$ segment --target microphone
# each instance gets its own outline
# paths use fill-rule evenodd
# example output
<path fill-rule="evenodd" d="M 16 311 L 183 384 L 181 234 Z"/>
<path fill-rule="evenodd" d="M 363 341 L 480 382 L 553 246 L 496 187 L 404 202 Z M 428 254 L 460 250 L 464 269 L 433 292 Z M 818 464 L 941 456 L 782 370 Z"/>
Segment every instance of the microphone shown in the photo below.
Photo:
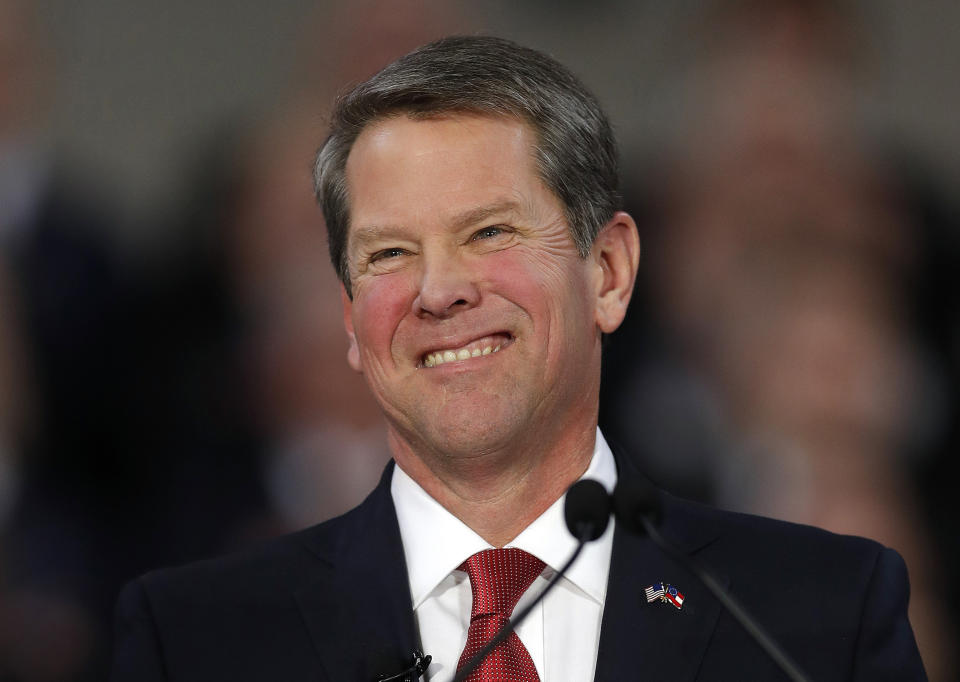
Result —
<path fill-rule="evenodd" d="M 647 533 L 644 523 L 645 520 L 655 527 L 662 521 L 662 504 L 656 489 L 644 479 L 637 477 L 625 477 L 621 476 L 618 480 L 612 499 L 612 506 L 617 519 L 627 530 L 640 535 Z"/>
<path fill-rule="evenodd" d="M 602 484 L 594 480 L 588 479 L 583 479 L 572 485 L 566 494 L 564 505 L 564 516 L 567 528 L 572 535 L 579 539 L 585 537 L 587 541 L 596 540 L 604 533 L 607 527 L 612 509 L 611 497 Z"/>
<path fill-rule="evenodd" d="M 416 649 L 412 655 L 413 660 L 411 665 L 398 673 L 394 674 L 381 674 L 376 678 L 375 682 L 415 682 L 421 678 L 432 660 L 432 656 L 424 654 L 420 649 Z M 389 657 L 385 655 L 381 655 L 380 659 Z"/>
<path fill-rule="evenodd" d="M 585 544 L 600 537 L 607 527 L 612 509 L 611 498 L 602 484 L 594 480 L 584 479 L 573 484 L 567 491 L 564 502 L 564 515 L 567 528 L 578 541 L 576 549 L 539 595 L 521 611 L 513 616 L 476 655 L 472 658 L 458 672 L 451 682 L 463 682 L 483 661 L 492 650 L 506 639 L 510 634 L 548 594 L 564 575 L 580 554 Z"/>
<path fill-rule="evenodd" d="M 620 477 L 613 495 L 613 507 L 617 518 L 626 529 L 641 535 L 647 534 L 659 548 L 695 575 L 755 641 L 793 682 L 810 682 L 810 678 L 806 676 L 783 649 L 719 582 L 709 571 L 689 555 L 663 537 L 657 527 L 662 518 L 662 506 L 659 495 L 652 485 L 637 477 L 627 478 Z"/>

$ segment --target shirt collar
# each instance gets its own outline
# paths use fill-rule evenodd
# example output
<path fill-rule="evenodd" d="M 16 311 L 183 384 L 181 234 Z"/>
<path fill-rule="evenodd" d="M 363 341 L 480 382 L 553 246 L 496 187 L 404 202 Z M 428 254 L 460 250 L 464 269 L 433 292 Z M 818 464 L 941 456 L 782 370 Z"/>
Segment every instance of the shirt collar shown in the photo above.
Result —
<path fill-rule="evenodd" d="M 418 607 L 444 579 L 465 560 L 475 553 L 492 547 L 486 541 L 436 501 L 399 467 L 395 467 L 391 483 L 391 493 L 397 514 L 404 550 L 414 610 Z M 563 500 L 562 496 L 506 546 L 520 548 L 541 559 L 553 570 L 559 570 L 575 549 L 576 541 L 567 531 L 563 515 Z M 601 605 L 604 601 L 612 547 L 613 519 L 602 537 L 586 546 L 578 560 L 566 574 L 566 579 Z M 613 455 L 598 428 L 591 463 L 582 477 L 598 480 L 611 493 L 616 483 L 617 474 Z"/>

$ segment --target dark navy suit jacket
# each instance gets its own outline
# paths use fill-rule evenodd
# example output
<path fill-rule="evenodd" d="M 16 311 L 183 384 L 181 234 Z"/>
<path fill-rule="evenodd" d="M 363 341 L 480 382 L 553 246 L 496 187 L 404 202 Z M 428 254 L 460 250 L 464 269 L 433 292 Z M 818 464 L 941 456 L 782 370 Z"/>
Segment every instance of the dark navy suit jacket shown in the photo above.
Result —
<path fill-rule="evenodd" d="M 113 682 L 197 681 L 269 682 L 370 681 L 385 673 L 397 673 L 410 662 L 418 641 L 399 529 L 389 489 L 392 464 L 373 493 L 357 508 L 343 516 L 276 541 L 247 554 L 151 573 L 128 585 L 120 597 Z M 714 571 L 814 680 L 900 681 L 926 679 L 907 615 L 908 587 L 905 566 L 898 554 L 869 540 L 834 535 L 818 529 L 716 510 L 664 495 L 661 532 Z M 693 576 L 643 538 L 616 528 L 595 680 L 604 682 L 743 681 L 787 679 Z M 686 597 L 681 610 L 662 602 L 647 603 L 643 588 L 661 580 L 677 586 Z"/>

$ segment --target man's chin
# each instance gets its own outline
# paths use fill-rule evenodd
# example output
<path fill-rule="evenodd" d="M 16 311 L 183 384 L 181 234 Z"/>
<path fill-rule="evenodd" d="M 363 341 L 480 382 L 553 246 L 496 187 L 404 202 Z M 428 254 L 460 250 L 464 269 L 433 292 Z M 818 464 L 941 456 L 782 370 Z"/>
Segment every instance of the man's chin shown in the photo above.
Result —
<path fill-rule="evenodd" d="M 416 453 L 423 451 L 432 453 L 436 456 L 451 461 L 460 460 L 464 461 L 510 450 L 519 445 L 520 435 L 516 433 L 517 425 L 524 423 L 516 413 L 504 414 L 489 410 L 478 409 L 470 412 L 452 415 L 448 414 L 441 418 L 432 421 L 424 428 L 416 429 L 411 440 L 412 450 Z"/>

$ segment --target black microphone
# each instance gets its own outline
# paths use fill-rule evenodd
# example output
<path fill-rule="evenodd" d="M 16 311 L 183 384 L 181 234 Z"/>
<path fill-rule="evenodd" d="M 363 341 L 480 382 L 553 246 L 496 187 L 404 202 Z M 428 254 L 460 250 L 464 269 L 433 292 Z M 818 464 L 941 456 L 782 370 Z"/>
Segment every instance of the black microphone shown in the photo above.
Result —
<path fill-rule="evenodd" d="M 565 495 L 564 510 L 564 516 L 566 525 L 570 533 L 578 539 L 585 537 L 587 541 L 597 540 L 607 528 L 612 508 L 611 497 L 602 484 L 594 480 L 588 479 L 583 479 L 571 486 Z"/>
<path fill-rule="evenodd" d="M 415 649 L 412 655 L 412 664 L 403 670 L 394 674 L 382 673 L 376 678 L 375 682 L 417 682 L 424 673 L 432 660 L 432 656 L 424 654 L 420 649 Z M 392 657 L 386 654 L 382 654 L 377 658 L 381 659 L 380 664 L 384 659 L 391 661 Z M 378 667 L 388 667 L 386 666 L 378 665 Z"/>
<path fill-rule="evenodd" d="M 806 676 L 783 649 L 719 582 L 711 573 L 691 556 L 671 543 L 661 535 L 657 527 L 662 518 L 662 505 L 659 495 L 652 485 L 637 477 L 626 478 L 620 477 L 613 496 L 613 505 L 616 516 L 626 529 L 641 535 L 646 534 L 664 552 L 694 574 L 755 641 L 793 682 L 810 682 L 810 678 Z"/>
<path fill-rule="evenodd" d="M 584 479 L 573 484 L 566 493 L 564 504 L 564 515 L 567 528 L 578 540 L 577 547 L 563 566 L 534 600 L 502 626 L 491 640 L 457 672 L 452 682 L 463 682 L 482 662 L 492 650 L 502 643 L 556 585 L 580 554 L 585 544 L 600 537 L 607 527 L 612 509 L 611 498 L 602 484 L 594 480 Z"/>

